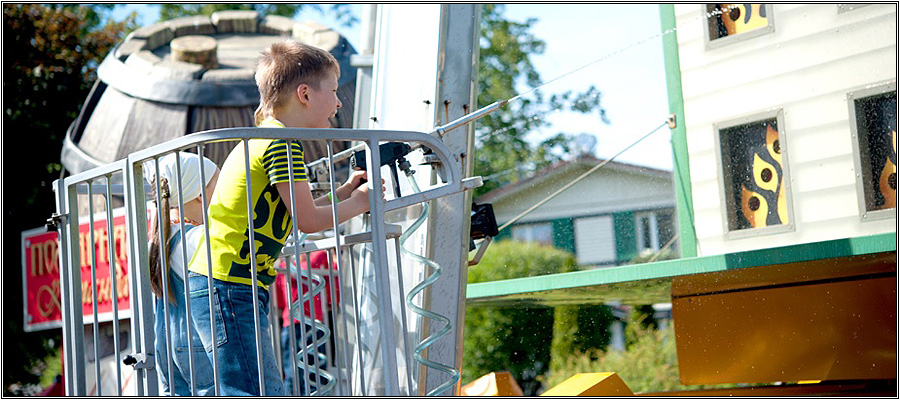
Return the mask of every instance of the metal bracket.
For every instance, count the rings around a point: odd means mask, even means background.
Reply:
[[[58,232],[59,224],[63,223],[65,216],[57,213],[53,213],[50,218],[46,219],[45,227],[47,232]]]
[[[135,369],[144,369],[149,370],[155,368],[155,364],[154,359],[152,354],[135,353],[124,356],[126,357],[123,360],[123,364],[131,366]]]
[[[473,266],[478,264],[492,240],[492,237],[486,236],[481,242],[475,255],[473,259],[468,262],[468,266]]]
[[[667,122],[669,129],[675,129],[677,125],[676,122],[676,114],[673,113],[672,115],[671,113],[667,119]]]

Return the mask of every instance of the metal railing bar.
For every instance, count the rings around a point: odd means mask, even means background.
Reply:
[[[66,177],[64,180],[67,187],[80,183],[87,183],[95,179],[107,176],[123,169],[123,160],[120,160]],[[84,194],[83,192],[78,194]]]
[[[55,201],[57,213],[62,216],[63,225],[58,231],[59,248],[58,259],[60,270],[60,297],[61,301],[60,308],[62,324],[63,338],[63,344],[62,348],[63,356],[66,360],[74,360],[73,350],[74,346],[68,344],[68,340],[71,335],[71,330],[69,327],[69,318],[68,311],[71,305],[67,300],[70,290],[68,286],[68,274],[69,266],[67,262],[69,254],[68,249],[68,234],[66,233],[68,220],[65,210],[64,201],[66,191],[63,180],[56,180],[51,184],[55,193]],[[73,376],[72,367],[72,362],[62,364],[64,376]],[[74,395],[72,379],[65,381],[65,395]]]
[[[311,264],[311,257],[307,256],[306,261],[305,277],[307,284],[307,291],[301,295],[301,303],[305,303],[306,307],[310,312],[309,318],[312,324],[311,332],[306,332],[311,338],[304,335],[303,345],[308,349],[311,348],[313,354],[312,358],[314,366],[309,366],[309,358],[304,358],[304,362],[308,366],[304,374],[307,381],[309,381],[309,371],[310,367],[315,370],[315,378],[316,394],[321,395],[321,391],[323,385],[320,381],[321,373],[319,366],[318,335],[319,330],[318,325],[319,321],[315,317],[315,310],[313,290],[317,287],[312,277]],[[300,314],[307,318],[304,312],[304,308],[300,306]],[[302,274],[304,270],[299,270],[299,263],[298,265],[298,274]],[[307,343],[310,339],[312,341],[311,345]],[[311,395],[313,392],[307,392]]]
[[[354,324],[356,332],[356,353],[358,357],[359,366],[360,386],[361,392],[363,396],[367,396],[367,389],[364,377],[364,361],[362,357],[362,342],[360,326],[361,319],[360,315],[359,302],[357,296],[359,292],[357,285],[356,278],[357,276],[355,262],[351,252],[350,260],[351,274],[351,283],[353,307],[355,320]]]
[[[395,254],[397,265],[398,286],[401,302],[400,300],[402,331],[401,336],[404,343],[404,348],[406,356],[404,361],[407,381],[407,396],[412,395],[413,391],[412,379],[411,378],[414,365],[409,358],[411,354],[408,341],[408,326],[406,306],[404,301],[402,301],[405,292],[403,286],[403,281],[401,256],[399,239],[394,238],[393,241],[395,245]]]
[[[152,328],[148,329],[153,323],[151,315],[141,311],[153,308],[153,298],[147,291],[149,279],[149,272],[147,268],[147,222],[146,193],[142,190],[137,190],[137,186],[130,183],[135,182],[143,182],[143,168],[135,168],[132,163],[125,162],[123,166],[125,170],[124,182],[128,190],[125,195],[126,232],[129,239],[127,249],[128,259],[131,263],[129,277],[130,300],[133,354],[147,354],[147,363],[153,363],[153,343],[155,334]],[[158,395],[158,386],[157,382],[159,378],[156,368],[135,368],[137,379],[137,396],[147,395],[154,396]],[[143,218],[136,218],[139,214]]]
[[[367,142],[371,140],[375,141],[408,142],[422,143],[426,147],[436,152],[443,161],[454,161],[450,156],[451,152],[441,140],[434,136],[419,132],[395,130],[351,129],[330,128],[326,129],[237,127],[239,128],[222,128],[198,132],[177,138],[131,153],[134,158],[140,161],[150,159],[155,155],[175,151],[180,151],[194,146],[199,143],[207,142],[211,143],[245,139],[289,139],[358,141]],[[349,156],[348,149],[335,155],[335,162]],[[365,148],[365,144],[355,146],[354,150],[361,150]],[[317,160],[309,164],[322,162]]]
[[[67,184],[66,188],[68,224],[71,254],[69,266],[70,274],[70,296],[71,306],[70,310],[71,322],[70,328],[74,337],[72,345],[73,349],[82,347],[84,343],[84,330],[83,297],[81,286],[81,252],[78,208],[79,209],[78,197],[73,186]],[[86,395],[86,361],[85,356],[75,356],[74,361],[74,369],[73,380],[76,380],[76,395]]]
[[[190,383],[190,389],[193,396],[197,395],[193,346],[193,331],[191,322],[190,291],[190,285],[188,280],[187,265],[189,261],[187,254],[187,239],[186,232],[184,228],[184,208],[183,183],[181,167],[181,152],[175,152],[176,180],[178,188],[178,196],[179,228],[181,236],[182,265],[184,272],[183,278],[184,293],[182,293],[185,304],[185,327],[187,331],[187,341]],[[202,159],[198,159],[198,169],[203,170],[203,164]],[[168,282],[170,278],[166,272],[164,279]],[[202,182],[200,186],[206,186]],[[174,353],[173,349],[170,353]]]
[[[97,389],[97,395],[102,397],[101,373],[100,369],[99,330],[98,301],[97,279],[96,277],[97,267],[94,230],[93,195],[89,185],[88,196],[88,200],[89,210],[88,215],[89,221],[90,255],[91,263],[90,267],[91,275],[92,299],[93,329],[93,344],[95,355],[94,361],[96,376],[95,384]],[[90,185],[92,181],[86,183]]]
[[[337,183],[335,179],[333,141],[326,141],[327,159],[327,163],[329,172],[330,196],[335,237],[334,236],[335,248],[340,249],[341,245],[341,239],[339,234],[339,221],[337,209],[338,199],[338,194],[336,193]],[[332,314],[332,326],[335,332],[338,327],[338,323],[335,313],[334,304],[338,301],[335,292],[336,279],[332,273],[332,265],[331,250],[326,250],[326,270],[329,274],[329,285],[331,304],[330,306]],[[342,375],[340,358],[335,364],[337,368],[337,372],[334,377],[340,384]],[[332,340],[337,350],[337,339],[334,331],[332,334]],[[337,261],[337,266],[339,272],[342,267],[342,261],[340,256]],[[340,389],[344,385],[338,385]],[[323,304],[323,315],[325,309]],[[328,345],[327,349],[331,349]]]
[[[216,296],[214,282],[212,266],[212,258],[209,225],[209,216],[207,206],[201,207],[204,220],[204,238],[203,242],[206,244],[207,268],[207,288],[210,320],[212,351],[212,362],[214,382],[214,391],[216,396],[221,396],[220,390],[221,382],[219,371],[217,341],[218,343],[217,327],[215,321],[215,311],[214,296]],[[208,198],[209,194],[206,193],[206,185],[201,185],[201,198],[204,205],[208,203]],[[198,155],[203,158],[205,145],[201,143],[197,145]],[[204,168],[200,168],[201,178],[202,182],[206,182]],[[185,281],[190,280],[186,274]]]
[[[289,213],[292,217],[292,231],[294,242],[298,243],[303,240],[300,235],[296,212],[297,212],[297,203],[296,194],[294,190],[295,174],[293,167],[293,163],[292,140],[285,140],[287,159],[288,157],[288,179],[290,184],[289,199],[290,212]],[[292,365],[293,383],[296,389],[299,390],[299,362],[306,364],[308,359],[308,349],[306,345],[306,320],[301,318],[300,320],[301,342],[298,346],[303,346],[298,353],[302,353],[302,360],[297,361],[298,352],[296,347],[293,348],[290,359]],[[295,250],[294,266],[296,265],[297,276],[296,285],[298,302],[302,302],[303,294],[301,282],[300,261],[300,253]],[[289,308],[290,324],[289,338],[296,342],[294,325],[296,317],[294,313],[293,295],[288,299],[287,306]],[[309,382],[308,365],[303,369],[304,394],[309,396],[311,387]],[[288,279],[285,287],[289,287],[294,283]],[[290,270],[290,264],[287,264],[288,270]],[[286,277],[290,278],[290,274]]]
[[[251,283],[252,303],[256,344],[257,366],[259,378],[259,382],[260,396],[265,396],[265,385],[264,370],[262,360],[262,339],[260,331],[260,319],[259,310],[256,304],[258,297],[257,269],[256,256],[255,233],[255,227],[253,215],[252,191],[249,156],[249,139],[243,139],[244,158],[248,224],[249,242],[249,267],[251,275]]]
[[[293,278],[290,266],[291,260],[289,255],[285,261],[288,268],[286,268],[285,285],[286,289],[285,294],[286,297],[285,304],[289,311],[289,326],[288,324],[289,349],[292,379],[292,389],[294,395],[300,395],[300,391],[299,372],[295,361],[297,352],[298,354],[296,339],[293,313],[291,307],[293,300]]]
[[[307,253],[319,250],[335,249],[336,241],[334,237],[313,241],[305,242],[299,245],[293,244],[284,246],[282,254],[286,255],[290,252],[294,252],[296,247],[302,253]],[[367,231],[348,235],[342,235],[342,240],[341,247],[344,248],[359,244],[372,242],[373,236],[371,231]],[[402,227],[397,224],[386,224],[385,229],[385,240],[399,237],[402,233]]]
[[[112,301],[113,315],[115,360],[122,360],[120,349],[119,333],[119,317],[117,287],[117,281],[115,271],[116,264],[115,249],[115,240],[111,200],[110,186],[107,185],[105,198],[106,202],[107,242],[110,286]],[[116,362],[117,395],[121,397],[122,393],[121,364]],[[108,185],[111,178],[109,174],[106,177]]]
[[[482,185],[481,177],[473,177],[462,180],[458,188],[450,185],[446,185],[416,193],[402,196],[404,197],[392,199],[385,202],[384,212],[388,212],[445,196],[459,192],[461,190],[466,190],[473,189]]]
[[[369,195],[371,226],[372,237],[383,237],[385,228],[383,189],[381,183],[381,153],[378,149],[381,135],[377,134],[366,140],[369,145],[366,149],[368,180],[370,187]],[[379,319],[379,330],[384,339],[377,348],[385,348],[382,358],[383,376],[385,395],[392,396],[399,394],[398,382],[390,377],[389,371],[397,371],[397,365],[394,341],[395,337],[394,332],[393,319],[382,315]],[[379,309],[385,312],[392,313],[389,278],[389,273],[385,246],[373,246],[373,259],[375,271],[375,284],[379,295],[377,301]],[[456,171],[451,171],[451,175],[455,175]]]
[[[127,189],[124,184],[118,184],[106,183],[108,184],[92,183],[91,188],[95,191],[106,192],[105,194],[110,196],[115,195],[124,195]],[[79,185],[77,189],[78,194],[87,194],[88,190],[87,185],[83,186]],[[149,184],[145,184],[144,189],[145,193],[150,193],[152,186]]]
[[[159,158],[154,158],[156,197],[157,228],[158,230],[159,249],[160,275],[163,277],[160,283],[162,294],[164,326],[166,349],[166,359],[170,392],[174,385],[174,374],[173,347],[171,325],[169,310],[170,308],[169,302],[168,277],[165,276],[168,269],[169,262],[166,250],[167,243],[161,237],[164,227],[168,222],[163,216],[162,203],[162,192],[159,167]]]

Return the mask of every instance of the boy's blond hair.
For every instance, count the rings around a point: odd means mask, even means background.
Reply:
[[[274,109],[282,104],[295,89],[301,84],[306,84],[319,91],[319,84],[325,77],[329,70],[340,76],[340,66],[336,59],[328,52],[316,47],[292,40],[287,40],[270,45],[261,55],[255,75],[255,79],[260,95],[260,103],[254,115],[255,125],[259,125],[265,118],[273,116]]]

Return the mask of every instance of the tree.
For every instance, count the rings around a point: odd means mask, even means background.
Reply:
[[[22,335],[22,285],[20,251],[20,231],[41,226],[55,209],[54,195],[50,185],[61,173],[59,154],[66,129],[75,118],[96,77],[96,67],[117,42],[134,27],[134,15],[121,22],[111,21],[107,15],[114,5],[108,4],[90,6],[74,5],[4,4],[4,76],[3,80],[4,108],[3,122],[4,130],[3,222],[5,252],[3,261],[4,301],[4,393],[12,383],[35,383],[39,377],[34,371],[59,342],[60,330],[54,330]]]
[[[162,4],[160,11],[160,21],[190,15],[210,15],[214,12],[225,10],[250,10],[257,11],[262,15],[278,15],[293,18],[303,7],[310,7],[322,13],[326,12],[322,5],[316,4],[293,4],[281,3],[269,4],[247,3],[230,3],[196,4],[190,3],[186,4]],[[351,12],[346,4],[331,4],[328,8],[328,12],[332,13],[338,21],[341,21],[344,26],[351,26],[359,21]]]
[[[535,395],[540,385],[536,378],[546,372],[550,363],[553,332],[554,309],[543,306],[505,306],[501,307],[468,307],[465,314],[464,354],[461,381],[466,384],[489,372],[509,371],[521,387],[525,395]],[[468,283],[474,283],[557,273],[575,269],[575,259],[570,253],[547,246],[505,240],[491,244],[478,266],[468,268]]]
[[[548,125],[544,118],[550,112],[566,109],[580,113],[598,112],[603,120],[608,123],[600,103],[602,93],[591,85],[584,93],[565,92],[545,99],[541,91],[537,90],[510,103],[501,110],[482,118],[476,126],[476,141],[478,150],[476,154],[475,174],[485,177],[485,184],[476,190],[476,195],[485,193],[505,183],[515,180],[521,169],[534,171],[559,160],[571,152],[572,134],[560,132],[534,147],[526,140],[526,135],[532,131]],[[519,95],[515,85],[521,82],[533,89],[541,85],[541,77],[532,64],[529,56],[544,53],[546,43],[529,32],[536,19],[531,18],[523,22],[510,21],[503,17],[504,4],[484,4],[482,8],[480,54],[477,103],[480,108],[497,101],[511,99]]]

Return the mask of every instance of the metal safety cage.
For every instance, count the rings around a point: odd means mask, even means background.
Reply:
[[[122,355],[116,342],[115,357],[133,367],[136,390],[125,395],[150,396],[160,395],[154,348],[154,299],[150,290],[148,223],[148,201],[159,194],[159,188],[143,184],[147,168],[159,168],[156,160],[165,155],[187,151],[203,155],[206,144],[225,141],[244,142],[244,167],[248,175],[250,169],[247,145],[251,139],[283,139],[290,143],[301,139],[326,141],[329,156],[307,164],[328,168],[332,198],[337,200],[334,163],[349,156],[349,151],[332,154],[332,141],[358,141],[364,143],[370,191],[366,232],[343,233],[337,215],[337,201],[332,201],[332,228],[322,239],[308,242],[295,225],[283,252],[289,284],[293,275],[297,282],[287,285],[287,294],[304,293],[290,304],[292,318],[302,322],[300,339],[290,335],[291,363],[295,363],[293,394],[330,395],[406,395],[417,393],[419,364],[451,376],[446,383],[431,392],[437,395],[457,382],[459,374],[452,366],[437,365],[421,355],[435,335],[420,341],[408,333],[408,310],[423,318],[440,319],[415,304],[414,298],[438,277],[434,273],[410,291],[403,290],[401,252],[427,264],[431,261],[400,248],[406,236],[400,225],[385,224],[385,213],[420,204],[425,208],[433,200],[480,186],[480,176],[463,180],[459,164],[438,137],[420,132],[334,129],[311,129],[229,128],[196,133],[129,154],[128,158],[54,182],[60,219],[60,254],[66,385],[66,395],[88,395],[84,377],[92,374],[100,395],[111,395],[99,391],[102,378],[98,361],[93,372],[85,369],[84,311],[76,306],[82,302],[81,268],[75,267],[79,259],[82,239],[78,223],[79,193],[88,194],[88,206],[93,209],[93,196],[99,189],[106,197],[107,224],[112,224],[111,202],[113,195],[123,195],[127,236],[128,282],[130,301],[131,354]],[[382,181],[380,152],[370,150],[386,142],[413,142],[412,149],[427,149],[440,178],[435,185],[416,192],[385,201],[382,185],[372,183]],[[314,316],[312,300],[323,291],[322,274],[299,268],[300,255],[319,250],[329,251],[328,266],[334,261],[340,284],[329,287],[331,297],[337,303],[324,318],[331,320],[332,333],[324,321],[302,315],[304,303]],[[91,259],[94,336],[98,330],[96,260],[97,248],[93,248]],[[367,326],[360,302],[366,301],[376,311],[368,315],[396,315],[396,302],[403,297],[406,301],[399,301],[399,318],[377,318],[377,325]],[[253,315],[256,337],[257,355],[262,354],[261,324],[272,324],[271,332],[278,332],[277,320],[261,321],[257,311]],[[222,394],[216,345],[211,348],[215,395]],[[376,329],[380,337],[376,350],[359,340],[365,329]],[[165,325],[168,371],[172,374],[170,323],[166,309]],[[191,320],[189,280],[185,279],[184,293],[173,293],[185,299],[186,322]],[[196,368],[193,352],[189,352],[190,393],[197,395],[194,379]],[[362,297],[362,269],[369,269],[371,297]],[[381,354],[379,368],[364,368],[372,352]],[[260,394],[266,395],[262,362],[258,362]],[[110,280],[116,283],[115,257],[110,255]],[[248,223],[253,227],[252,201],[247,195]],[[197,257],[210,255],[208,244],[197,249]],[[122,174],[122,185],[110,184],[112,174]],[[250,229],[250,254],[255,254],[254,229]],[[114,308],[112,319],[118,332],[119,311]],[[288,151],[290,182],[294,181],[293,165]],[[115,394],[123,395],[120,371]],[[205,205],[209,195],[203,186],[200,197]],[[190,341],[197,334],[192,326],[187,326]],[[180,250],[187,260],[186,241],[182,240]],[[394,320],[399,320],[403,330],[398,336]],[[292,209],[296,203],[292,190],[288,200]],[[104,249],[113,249],[111,233]],[[301,373],[306,374],[302,386],[296,378]],[[423,221],[417,220],[408,230],[415,230]],[[256,269],[251,268],[251,281],[256,281]],[[175,183],[182,188],[180,169]],[[390,276],[398,277],[399,285],[392,284]],[[252,284],[254,298],[261,289]],[[94,345],[95,360],[99,360],[99,349]],[[209,236],[209,227],[204,225],[203,235]],[[177,198],[178,211],[185,199]],[[204,169],[199,168],[201,179],[205,182]],[[204,221],[208,221],[208,211],[203,209]],[[318,350],[331,340],[325,352]],[[214,338],[217,324],[211,322]],[[273,335],[272,343],[278,343],[278,336]],[[93,213],[89,213],[92,227],[94,222]]]

